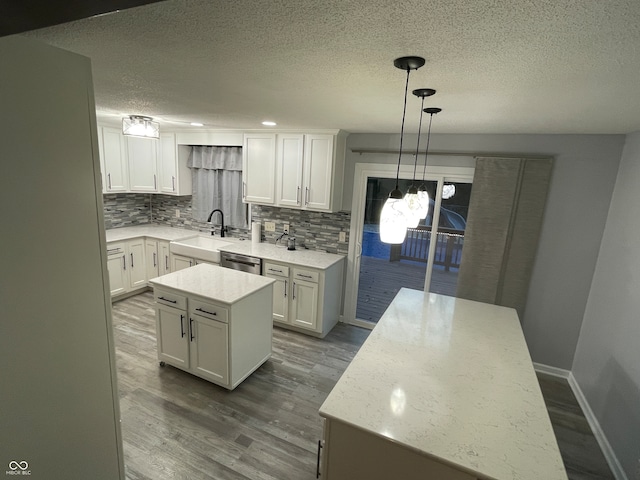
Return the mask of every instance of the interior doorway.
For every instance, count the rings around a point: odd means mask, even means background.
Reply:
[[[379,215],[389,193],[395,186],[395,172],[385,171],[382,165],[356,164],[351,233],[353,240],[350,246],[347,286],[347,297],[345,303],[345,321],[370,328],[374,326],[398,292],[403,287],[454,296],[464,237],[473,170],[469,168],[432,168],[425,182],[431,200],[429,212],[416,228],[409,229],[404,243],[400,245],[383,244],[379,238]],[[411,172],[401,171],[398,187],[405,192],[411,184]]]

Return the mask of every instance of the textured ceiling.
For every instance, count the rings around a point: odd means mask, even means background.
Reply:
[[[434,120],[434,133],[624,133],[640,130],[640,0],[235,0],[167,0],[162,2],[25,33],[43,41],[92,58],[98,116],[142,114],[160,118],[161,125],[181,126],[196,120],[211,128],[262,128],[261,120],[275,120],[280,128],[338,128],[350,132],[399,133],[406,73],[393,67],[394,58],[410,54],[426,57],[426,66],[411,74],[409,88],[431,87],[438,91],[424,105],[444,108]],[[407,115],[407,132],[417,132],[420,101],[410,94]]]

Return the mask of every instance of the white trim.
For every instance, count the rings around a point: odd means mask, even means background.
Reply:
[[[577,401],[581,408],[598,444],[616,480],[628,480],[627,476],[619,462],[615,453],[608,440],[578,383],[571,371],[533,362],[535,371],[546,374],[567,379],[570,387],[575,396]]]
[[[345,295],[343,318],[346,323],[362,326],[360,322],[356,323],[356,313],[360,263],[360,258],[362,250],[363,224],[366,196],[367,181],[368,177],[395,178],[396,174],[397,164],[384,164],[356,163],[355,165],[350,230],[350,237],[347,260]],[[448,181],[472,182],[475,168],[468,167],[426,166],[425,180],[441,182]],[[413,165],[400,165],[400,178],[413,178]]]

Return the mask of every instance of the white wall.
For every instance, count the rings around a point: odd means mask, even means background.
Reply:
[[[530,285],[527,305],[522,322],[529,349],[535,362],[569,370],[572,364],[613,189],[625,139],[623,135],[444,135],[432,134],[430,151],[456,152],[481,155],[538,156],[553,156],[555,161],[538,251]],[[350,150],[360,148],[398,148],[398,135],[353,134],[348,137],[345,171],[345,191],[343,208],[350,211],[355,163],[397,163],[397,155],[367,154],[359,155]],[[452,157],[430,158],[429,164],[466,161],[466,158]],[[405,144],[415,149],[416,135],[409,135],[405,140]],[[408,154],[404,162],[412,162],[412,157]]]
[[[627,137],[588,300],[572,371],[578,383],[618,459],[630,479],[640,479],[640,257],[639,253],[640,237],[640,131]]]

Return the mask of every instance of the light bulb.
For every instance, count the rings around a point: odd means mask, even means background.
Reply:
[[[409,211],[400,191],[396,189],[389,196],[383,207],[380,218],[380,238],[382,242],[390,244],[399,244],[403,243],[406,235]]]

